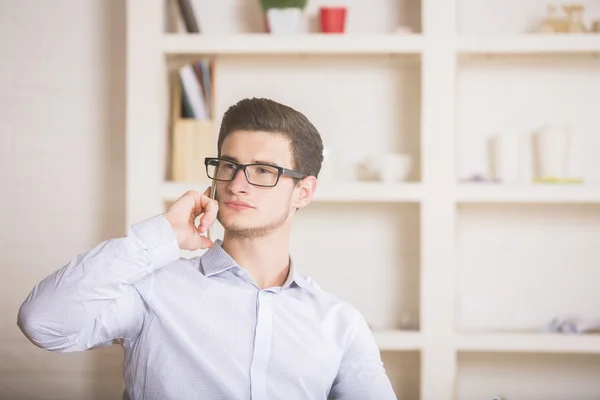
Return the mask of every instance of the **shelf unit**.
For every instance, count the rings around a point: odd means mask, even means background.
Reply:
[[[596,204],[600,203],[600,187],[588,187],[577,184],[557,185],[532,184],[526,185],[503,185],[491,184],[487,185],[467,184],[459,185],[455,188],[455,201],[462,204],[473,203],[539,203],[552,204],[559,203],[572,204],[581,203]]]
[[[464,334],[458,335],[455,339],[455,343],[457,351],[470,352],[481,352],[488,353],[497,352],[561,354],[600,354],[600,338],[596,335],[556,334],[533,333],[494,333]]]
[[[461,54],[519,54],[523,55],[544,54],[583,54],[596,55],[600,54],[600,45],[598,36],[589,34],[556,34],[550,37],[546,34],[513,35],[470,35],[460,36],[457,41],[456,46],[457,52]]]
[[[207,35],[166,34],[162,41],[164,53],[176,55],[186,54],[221,55],[257,55],[274,54],[278,55],[295,54],[323,54],[327,55],[338,54],[362,55],[377,54],[416,54],[421,52],[423,47],[423,37],[419,35],[411,35],[403,37],[396,35],[336,35],[314,34],[298,37],[283,37],[264,34],[218,35],[213,37]]]
[[[463,382],[478,376],[472,365],[494,369],[484,361],[467,358],[472,354],[497,354],[521,361],[515,354],[599,355],[600,338],[592,335],[554,335],[520,332],[517,326],[513,332],[470,333],[461,323],[486,309],[464,310],[465,296],[480,293],[464,274],[478,276],[474,262],[488,256],[477,248],[477,237],[506,239],[524,229],[517,221],[532,225],[559,218],[546,237],[553,245],[560,240],[553,236],[562,222],[574,229],[579,243],[569,242],[569,251],[580,252],[577,260],[592,264],[595,244],[586,242],[584,234],[599,219],[600,187],[592,184],[555,186],[543,184],[510,185],[462,183],[461,161],[471,156],[472,148],[465,149],[459,145],[474,138],[473,127],[460,124],[462,112],[470,119],[475,111],[460,106],[495,94],[471,91],[483,76],[486,70],[501,72],[499,79],[507,79],[521,68],[530,68],[530,61],[543,56],[546,68],[562,77],[578,76],[577,85],[590,96],[580,100],[580,108],[593,103],[600,84],[597,68],[600,51],[600,35],[546,35],[511,32],[485,33],[461,26],[467,18],[486,18],[485,10],[469,14],[466,10],[473,0],[377,0],[369,4],[375,9],[397,11],[396,3],[420,5],[417,33],[398,35],[375,29],[351,31],[344,35],[305,34],[289,37],[278,37],[262,33],[210,32],[200,35],[165,33],[163,29],[165,16],[163,0],[128,0],[127,114],[127,226],[159,212],[188,189],[205,190],[207,182],[169,182],[166,169],[169,93],[166,77],[170,61],[212,56],[217,62],[217,106],[219,114],[238,97],[250,95],[273,97],[303,110],[326,136],[326,142],[342,149],[337,153],[354,157],[389,147],[410,153],[415,159],[415,171],[407,183],[395,185],[357,182],[346,176],[338,182],[321,182],[314,201],[299,220],[298,240],[309,247],[313,241],[326,240],[336,250],[345,239],[352,249],[379,249],[369,288],[384,284],[378,297],[363,295],[358,276],[346,292],[320,269],[307,271],[323,278],[331,290],[360,305],[368,318],[378,321],[373,332],[401,399],[458,399],[483,393],[490,398],[497,386],[473,388]],[[326,254],[312,254],[300,246],[301,265],[330,265]],[[344,252],[344,271],[361,271],[361,251]],[[325,219],[329,224],[320,233],[340,238],[336,242],[323,236],[312,238],[308,230]],[[401,329],[399,313],[409,315],[417,331]],[[531,89],[519,94],[496,93],[499,97],[524,96],[535,102],[539,99]],[[582,126],[598,130],[598,119],[589,111]],[[596,277],[580,268],[571,285]],[[541,102],[547,115],[559,111],[553,103]],[[586,74],[564,68],[574,59]],[[354,106],[346,100],[355,94],[367,99]],[[486,131],[506,128],[499,117]],[[501,300],[494,300],[490,314],[501,313]],[[541,254],[546,248],[535,250],[533,260],[547,262]],[[381,243],[398,243],[398,248],[387,252]],[[513,257],[520,263],[529,262],[521,251]],[[352,160],[342,159],[339,168],[346,170]],[[535,311],[541,320],[547,310],[540,306]],[[211,6],[199,0],[205,13],[211,13]],[[353,0],[349,5],[358,9],[365,5]],[[487,297],[471,298],[471,302],[482,303]],[[325,81],[327,90],[313,94]],[[344,218],[358,222],[345,227]],[[376,124],[376,134],[364,131]],[[485,273],[493,275],[495,271],[484,265]],[[600,306],[598,295],[589,300]],[[521,21],[531,19],[531,15],[521,15]],[[401,280],[401,286],[385,279]],[[546,4],[536,0],[542,11]],[[501,251],[493,246],[484,251]],[[226,9],[234,0],[224,1]],[[385,301],[402,303],[387,306]]]
[[[422,199],[423,191],[421,185],[408,183],[404,184],[388,185],[372,182],[357,182],[355,183],[337,184],[327,185],[320,187],[313,200],[315,202],[369,202],[373,203],[382,202],[418,202]],[[211,184],[207,182],[189,183],[173,182],[162,182],[160,189],[160,197],[166,202],[170,202],[176,200],[183,193],[191,188],[195,188],[195,190],[203,191]]]

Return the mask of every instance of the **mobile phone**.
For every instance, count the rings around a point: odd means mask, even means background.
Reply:
[[[212,180],[211,193],[211,199],[215,200],[216,188],[216,180]]]
[[[211,191],[210,199],[214,200],[216,196],[216,180],[212,180]],[[213,240],[211,238],[211,228],[210,226],[207,230],[207,237],[209,240]]]

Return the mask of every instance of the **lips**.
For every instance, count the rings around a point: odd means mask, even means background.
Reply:
[[[254,208],[251,205],[242,201],[228,201],[224,204],[228,207],[235,210],[242,210]]]

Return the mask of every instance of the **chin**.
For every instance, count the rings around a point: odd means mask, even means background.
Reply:
[[[254,238],[266,236],[275,231],[282,225],[281,221],[274,222],[270,222],[265,221],[261,222],[253,221],[253,218],[245,218],[238,216],[227,216],[225,215],[219,219],[226,233],[241,237]]]
[[[253,221],[253,219],[246,216],[228,212],[222,212],[220,209],[218,219],[221,224],[225,230],[233,232],[253,230],[259,228],[259,224]]]

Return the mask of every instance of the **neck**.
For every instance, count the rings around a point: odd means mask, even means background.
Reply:
[[[289,270],[289,231],[286,235],[281,232],[271,232],[263,236],[257,237],[245,237],[230,231],[225,231],[222,247],[236,262],[239,266],[247,270],[251,275],[257,286],[262,289],[278,286],[282,286],[288,278]]]

